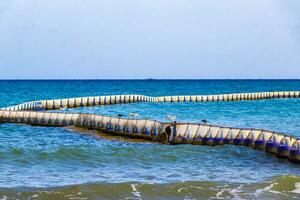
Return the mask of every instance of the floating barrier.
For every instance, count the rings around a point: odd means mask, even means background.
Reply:
[[[130,95],[122,95],[100,96],[84,97],[60,99],[34,101],[28,102],[13,106],[0,109],[0,123],[22,123],[41,126],[73,126],[99,130],[114,135],[119,135],[128,137],[141,138],[163,143],[178,144],[211,145],[222,145],[226,144],[241,145],[263,150],[280,158],[287,158],[293,162],[300,162],[300,140],[294,137],[270,131],[255,129],[243,129],[217,126],[205,124],[181,123],[165,123],[153,120],[129,119],[89,114],[63,113],[44,112],[42,111],[68,108],[126,103],[149,102],[209,102],[230,101],[255,100],[281,98],[300,98],[300,92],[296,91],[287,91],[283,92],[238,93],[234,94],[205,95],[189,96],[168,96],[152,97],[134,94]]]
[[[253,100],[271,99],[278,98],[300,98],[300,91],[286,91],[284,92],[271,92],[249,93],[222,94],[216,95],[207,95],[185,96],[172,96],[150,97],[149,96],[133,94],[129,95],[122,95],[100,96],[83,97],[48,100],[33,101],[24,103],[10,107],[2,108],[2,110],[9,110],[13,111],[22,110],[34,110],[38,111],[43,110],[52,110],[65,108],[69,108],[89,106],[106,105],[124,103],[150,102],[207,102],[230,101]]]
[[[226,144],[241,145],[263,150],[281,158],[286,158],[293,162],[300,163],[300,140],[291,136],[287,136],[283,134],[264,130],[254,129],[245,129],[225,127],[205,124],[185,123],[166,123],[153,120],[119,118],[92,114],[63,113],[32,111],[8,111],[0,110],[0,123],[21,123],[42,126],[74,126],[97,130],[114,135],[118,135],[135,138],[142,138],[163,143],[178,144],[211,145],[222,145]]]

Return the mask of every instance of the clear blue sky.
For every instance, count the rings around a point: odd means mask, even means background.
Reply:
[[[11,0],[0,0],[0,78],[99,78],[200,78],[300,78],[300,0],[156,0]]]

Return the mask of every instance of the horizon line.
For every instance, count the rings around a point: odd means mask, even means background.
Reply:
[[[169,81],[175,80],[173,81],[179,80],[188,81],[199,80],[197,81],[206,80],[214,80],[216,81],[221,80],[219,81],[226,80],[258,80],[256,81],[263,80],[275,80],[273,81],[280,80],[300,80],[300,78],[251,78],[202,78],[198,79],[192,78],[166,78],[168,79],[160,78],[105,78],[101,79],[93,78],[9,78],[1,79],[0,77],[0,81],[135,81],[133,80],[140,81],[158,81],[171,80]]]

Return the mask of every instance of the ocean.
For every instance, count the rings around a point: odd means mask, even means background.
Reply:
[[[167,145],[107,136],[99,132],[74,128],[42,127],[17,124],[0,124],[0,199],[232,199],[300,199],[300,165],[293,164],[284,159],[279,159],[262,151],[240,146],[230,146]],[[300,80],[1,80],[0,85],[0,108],[34,100],[118,94],[140,94],[152,96],[173,95],[191,95],[275,91],[300,91]],[[167,121],[166,116],[170,114],[175,115],[178,122],[199,122],[204,118],[212,124],[234,127],[266,129],[300,137],[300,99],[268,99],[270,100],[194,103],[190,102],[174,103],[132,103],[68,109],[64,112],[94,113],[112,116],[122,115],[127,116],[132,112],[138,113],[141,119],[146,118]]]

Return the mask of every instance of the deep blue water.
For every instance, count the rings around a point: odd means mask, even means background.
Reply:
[[[300,166],[276,158],[263,152],[244,147],[228,146],[215,147],[184,145],[177,146],[148,143],[112,140],[83,131],[63,128],[36,127],[24,125],[6,124],[0,124],[0,188],[39,187],[53,187],[79,184],[100,183],[111,184],[133,182],[148,184],[170,184],[188,181],[235,184],[257,184],[283,176],[292,176],[297,178],[300,174]],[[292,80],[273,81],[269,80],[158,80],[103,80],[77,81],[0,81],[0,108],[28,101],[46,99],[117,94],[142,94],[151,96],[168,95],[194,95],[246,92],[300,90],[300,81]],[[198,122],[202,119],[208,119],[210,123],[227,126],[261,128],[291,134],[300,137],[300,99],[277,99],[271,100],[227,102],[193,103],[138,103],[70,109],[65,112],[82,112],[103,114],[115,116],[119,114],[127,115],[131,112],[138,112],[140,118],[148,118],[166,121],[165,116],[169,114],[175,114],[178,121]]]

